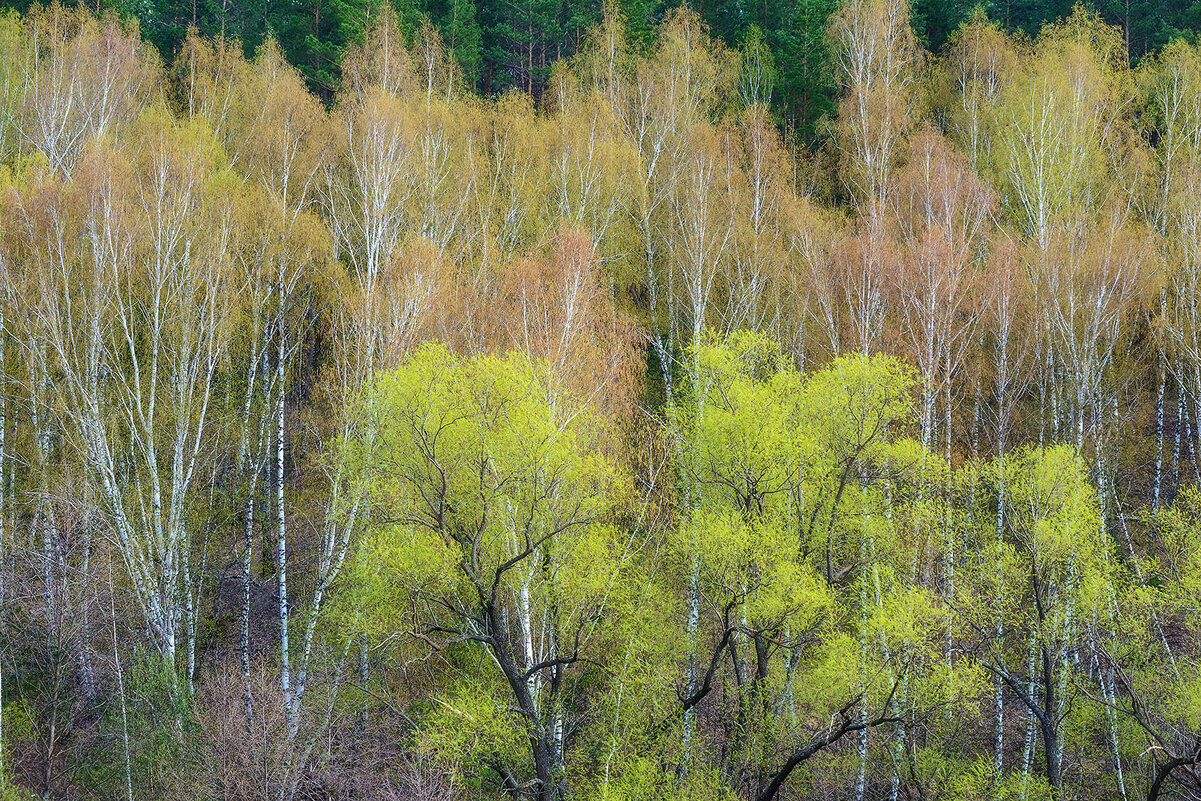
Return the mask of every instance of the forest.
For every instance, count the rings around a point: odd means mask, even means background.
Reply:
[[[1084,4],[1028,34],[977,8],[932,51],[907,0],[843,0],[821,29],[834,89],[818,141],[793,137],[774,100],[787,69],[761,34],[728,45],[694,8],[671,9],[648,31],[613,3],[547,71],[544,85],[483,94],[442,28],[382,6],[341,55],[336,92],[325,98],[271,35],[248,56],[242,40],[190,29],[168,60],[127,15],[56,4],[0,13],[0,799],[550,801],[1031,801],[1201,799],[1201,47],[1179,35],[1133,60],[1130,33]]]
[[[139,28],[143,39],[157,49],[166,63],[175,62],[191,28],[208,37],[239,41],[246,56],[252,57],[267,38],[273,38],[310,87],[324,102],[332,99],[342,85],[342,57],[374,23],[384,2],[395,12],[399,28],[410,38],[423,23],[434,25],[465,83],[489,98],[518,87],[540,99],[557,60],[577,54],[607,11],[603,0],[86,0],[78,3],[99,13],[108,9]],[[835,111],[838,94],[835,68],[825,32],[840,0],[695,0],[690,4],[715,39],[734,49],[753,39],[765,44],[776,64],[775,89],[768,104],[788,135],[807,145],[826,136],[824,121]],[[1042,25],[1069,16],[1076,1],[1099,13],[1105,22],[1120,27],[1132,60],[1137,61],[1179,36],[1194,38],[1201,29],[1201,0],[913,0],[910,20],[921,45],[936,52],[978,6],[1008,30],[1035,36]],[[627,47],[648,55],[657,39],[656,27],[681,4],[681,0],[609,0],[625,22]],[[0,9],[28,10],[31,0],[0,0]]]

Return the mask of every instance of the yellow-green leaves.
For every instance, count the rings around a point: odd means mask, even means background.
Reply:
[[[352,609],[342,615],[357,628],[371,635],[384,637],[411,626],[412,604],[407,602],[406,593],[433,595],[451,590],[457,555],[436,533],[423,527],[396,524],[382,526],[363,537],[349,580],[356,590]]]
[[[577,541],[596,551],[598,546],[587,530],[607,513],[619,488],[615,470],[595,448],[595,433],[586,414],[556,413],[548,404],[543,370],[518,356],[461,358],[431,344],[418,350],[403,367],[381,376],[365,395],[367,426],[362,435],[373,503],[387,524],[421,528],[436,533],[447,547],[457,550],[466,580],[488,584],[495,580],[507,583],[512,559],[521,562],[552,542]]]
[[[681,525],[680,547],[684,555],[697,559],[703,591],[716,604],[735,602],[739,613],[755,624],[775,628],[787,625],[798,631],[808,630],[822,622],[833,602],[830,590],[800,557],[795,530],[771,521],[761,520],[745,521],[735,507],[722,510],[698,510]]]
[[[577,684],[565,685],[564,675],[583,675],[609,658],[592,643],[604,640],[603,624],[620,575],[628,542],[609,519],[623,490],[618,470],[600,450],[599,423],[586,409],[563,401],[561,389],[551,386],[549,369],[520,355],[460,357],[437,345],[426,345],[395,370],[381,374],[363,393],[356,436],[339,444],[365,483],[371,511],[369,529],[357,552],[346,617],[362,631],[383,640],[394,634],[417,644],[418,657],[441,657],[451,668],[449,685],[432,697],[436,706],[426,722],[427,736],[443,756],[535,775],[542,782],[563,769],[562,733]]]
[[[805,742],[806,720],[835,718],[845,705],[890,709],[973,699],[976,683],[950,665],[907,683],[908,698],[896,698],[898,684],[915,658],[927,659],[945,626],[945,612],[928,592],[912,585],[910,566],[916,558],[912,533],[901,526],[916,515],[892,496],[934,459],[918,444],[900,437],[913,418],[914,377],[909,369],[892,357],[855,355],[840,358],[810,375],[801,374],[777,345],[759,333],[739,332],[693,345],[690,390],[672,411],[685,505],[673,543],[679,582],[695,599],[688,625],[697,629],[696,663],[702,693],[718,667],[729,672],[724,709],[739,762],[760,771],[771,767],[773,750]]]
[[[1096,491],[1088,478],[1083,461],[1070,446],[1059,445],[1041,449],[1028,449],[1005,459],[996,468],[1005,472],[1014,547],[1025,556],[1031,557],[1039,568],[1060,572],[1086,565],[1099,567],[1105,560],[1109,544],[1102,533]]]
[[[1105,25],[1095,13],[1078,7],[1071,17],[1059,25],[1046,27],[1033,49],[1015,62],[992,112],[996,134],[994,150],[997,177],[1007,192],[1015,223],[1044,250],[1048,245],[1056,224],[1073,215],[1090,214],[1102,207],[1118,159],[1124,123],[1119,115],[1133,88],[1123,69],[1124,50],[1118,29]]]

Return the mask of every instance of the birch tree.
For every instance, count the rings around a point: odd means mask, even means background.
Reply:
[[[157,65],[146,51],[139,52],[138,36],[124,29],[114,15],[99,20],[83,9],[69,9],[55,3],[30,15],[25,24],[29,47],[24,60],[24,93],[20,103],[20,130],[24,146],[42,152],[53,169],[69,171],[86,148],[89,139],[124,134],[142,106],[154,97],[158,87]]]
[[[147,624],[149,644],[173,663],[183,624],[188,566],[195,529],[196,479],[210,439],[208,425],[214,385],[229,313],[228,270],[222,247],[231,223],[217,209],[208,179],[209,157],[193,131],[164,127],[146,137],[140,150],[128,154],[102,149],[91,152],[80,175],[68,185],[52,180],[40,193],[10,196],[9,256],[37,266],[28,301],[38,335],[46,345],[32,356],[45,360],[41,369],[63,376],[60,385],[65,426],[87,469]]]

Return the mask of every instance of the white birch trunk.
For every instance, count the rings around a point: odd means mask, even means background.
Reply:
[[[954,604],[954,590],[956,553],[955,532],[952,517],[950,485],[952,457],[952,386],[949,375],[951,366],[947,364],[948,376],[945,386],[944,407],[944,457],[948,467],[942,489],[942,502],[944,522],[944,536],[946,560],[945,565],[945,596],[949,606]],[[952,667],[953,637],[953,629],[948,625],[945,641],[945,663],[949,671]],[[949,706],[946,713],[950,714]]]
[[[287,577],[287,531],[286,524],[284,470],[285,442],[285,404],[284,365],[285,353],[282,297],[281,293],[276,372],[276,457],[275,462],[278,588],[279,599],[278,608],[280,632],[280,676],[289,738],[295,735],[297,719],[292,693],[289,630],[289,611]]]
[[[1182,382],[1178,379],[1174,382],[1177,404],[1177,412],[1173,446],[1172,469],[1171,473],[1173,491],[1179,486],[1179,478],[1180,474],[1179,465],[1181,450],[1182,433],[1184,425],[1184,400],[1181,388]]]
[[[1022,766],[1019,796],[1019,801],[1026,801],[1034,746],[1035,731],[1033,710],[1027,706],[1022,758]],[[1037,632],[1032,629],[1029,640],[1027,674],[1031,677],[1027,685],[1027,694],[1031,701],[1037,703],[1037,683],[1034,679],[1034,675],[1036,656]]]
[[[237,466],[238,470],[247,473],[249,481],[245,502],[241,567],[241,589],[239,638],[240,664],[244,686],[244,707],[247,729],[251,729],[253,721],[253,699],[250,682],[250,583],[252,560],[254,513],[258,480],[262,469],[261,462],[267,431],[265,414],[261,416],[257,445],[253,459],[249,464],[249,423],[252,401],[257,381],[258,365],[258,334],[253,339],[252,350],[248,366],[247,387],[243,416],[241,441]]]
[[[535,650],[533,625],[529,586],[529,578],[523,573],[520,580],[519,597],[519,621],[522,640],[522,647],[527,670],[539,662]],[[540,679],[538,673],[532,673],[526,680],[527,688],[536,710],[540,715],[539,705]]]
[[[689,650],[686,667],[686,692],[689,697],[696,691],[696,669],[697,639],[699,620],[699,564],[694,557],[690,570],[689,602],[686,632]],[[685,711],[683,723],[682,742],[682,763],[686,770],[690,759],[693,733],[695,726],[695,705]]]
[[[1164,409],[1166,378],[1166,360],[1161,346],[1158,350],[1159,373],[1158,377],[1156,407],[1156,462],[1153,485],[1152,511],[1158,510],[1160,501],[1164,455]],[[1161,290],[1160,297],[1160,311],[1161,319],[1166,319],[1166,292]]]
[[[862,686],[866,688],[868,678],[866,671],[868,648],[866,632],[868,623],[868,573],[865,567],[869,556],[865,532],[860,539],[860,587],[859,591],[860,611],[860,625],[858,634],[860,653],[860,679]],[[854,797],[855,801],[863,801],[865,789],[867,752],[867,729],[865,725],[857,733],[856,754],[857,758]],[[859,705],[859,724],[865,724],[867,719],[867,703],[866,695]]]

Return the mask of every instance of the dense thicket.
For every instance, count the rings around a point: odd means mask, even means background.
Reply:
[[[767,105],[773,73],[760,45],[727,51],[688,8],[669,13],[648,48],[614,8],[547,72],[540,103],[518,90],[487,101],[470,91],[452,40],[383,12],[341,62],[342,89],[326,107],[270,39],[250,61],[228,39],[188,36],[170,66],[117,18],[53,5],[0,19],[0,798],[223,799],[968,799],[1201,798],[1201,48],[1176,40],[1131,69],[1124,33],[1085,8],[1025,39],[974,13],[934,57],[916,41],[905,0],[847,0],[826,32],[839,85],[830,146],[804,157],[789,150]]]

